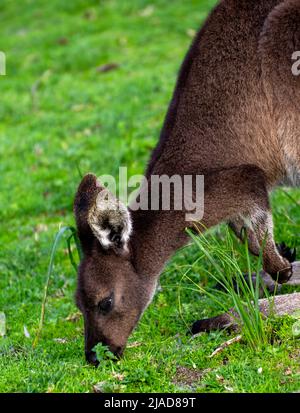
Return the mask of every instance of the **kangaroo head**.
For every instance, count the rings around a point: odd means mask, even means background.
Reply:
[[[85,329],[85,352],[87,360],[94,364],[98,363],[93,347],[98,343],[106,344],[115,355],[120,356],[124,349],[128,338],[150,300],[154,286],[149,278],[139,275],[136,271],[133,264],[130,243],[131,230],[132,230],[130,214],[127,208],[120,202],[99,183],[94,175],[88,174],[83,179],[79,187],[75,198],[74,209],[78,232],[83,252],[83,258],[79,268],[76,298],[77,305],[83,314]]]

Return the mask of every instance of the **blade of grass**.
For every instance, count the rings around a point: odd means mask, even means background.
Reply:
[[[80,246],[78,250],[76,239],[77,236],[75,228],[70,226],[63,226],[58,232],[55,237],[50,256],[50,260],[48,268],[46,280],[44,288],[44,292],[41,307],[41,311],[39,324],[37,332],[32,345],[34,349],[38,343],[43,328],[45,316],[45,311],[48,292],[50,281],[51,275],[53,271],[54,261],[55,254],[60,240],[67,231],[71,231],[71,236],[67,239],[69,255],[73,267],[77,270],[77,266],[76,265],[71,251],[70,242],[71,238],[74,238],[79,255],[81,255],[81,251]]]

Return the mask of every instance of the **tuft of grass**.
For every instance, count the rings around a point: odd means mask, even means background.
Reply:
[[[245,275],[242,271],[234,249],[232,237],[227,227],[225,233],[225,239],[221,240],[215,236],[208,238],[196,225],[197,234],[190,230],[187,231],[201,252],[212,265],[213,271],[207,269],[207,274],[218,283],[217,284],[221,285],[224,291],[216,290],[212,291],[199,286],[198,287],[201,292],[206,294],[219,305],[220,309],[225,312],[228,311],[228,300],[223,299],[225,294],[230,298],[230,302],[236,311],[236,315],[233,316],[241,327],[243,338],[253,350],[260,350],[270,342],[271,336],[271,329],[266,328],[266,321],[259,309],[260,290],[264,292],[265,297],[269,299],[270,309],[270,315],[271,313],[272,300],[269,294],[259,276],[258,276],[254,285],[251,274],[252,276],[253,271],[249,254],[247,239],[245,244],[245,256],[247,264],[247,272]],[[262,262],[262,249],[256,265],[256,273],[259,274]]]

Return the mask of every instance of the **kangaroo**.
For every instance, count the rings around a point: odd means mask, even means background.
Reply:
[[[281,184],[300,185],[300,77],[292,73],[293,54],[300,49],[300,0],[223,0],[213,10],[196,36],[182,64],[175,89],[157,145],[146,168],[145,177],[147,182],[155,175],[204,175],[204,212],[200,223],[204,229],[226,221],[243,242],[246,227],[250,252],[257,256],[263,248],[263,269],[281,284],[287,282],[293,274],[292,254],[277,248],[273,235],[273,223],[269,200],[270,190]],[[185,210],[156,210],[128,207],[111,196],[111,204],[97,201],[99,193],[107,191],[93,174],[87,174],[80,183],[74,202],[74,212],[83,255],[79,269],[76,302],[84,317],[85,333],[85,353],[88,363],[97,364],[96,356],[92,349],[100,341],[117,356],[121,356],[130,334],[153,297],[159,277],[167,261],[180,248],[190,240],[185,228],[194,227],[195,221],[185,221]],[[193,192],[197,189],[193,183]]]

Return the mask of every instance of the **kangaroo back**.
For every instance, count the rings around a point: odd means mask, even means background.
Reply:
[[[299,79],[292,74],[292,54],[298,46],[300,31],[297,27],[299,8],[299,1],[261,0],[256,1],[238,0],[228,0],[221,2],[211,14],[203,27],[197,35],[185,59],[180,71],[176,87],[162,131],[159,144],[153,153],[146,175],[169,170],[202,172],[212,169],[226,168],[241,165],[246,163],[255,165],[265,172],[268,183],[271,187],[284,176],[286,165],[282,145],[282,123],[274,109],[277,105],[284,114],[288,105],[294,117],[288,120],[295,128],[299,114],[295,107],[299,99]],[[299,138],[295,144],[299,149]]]

